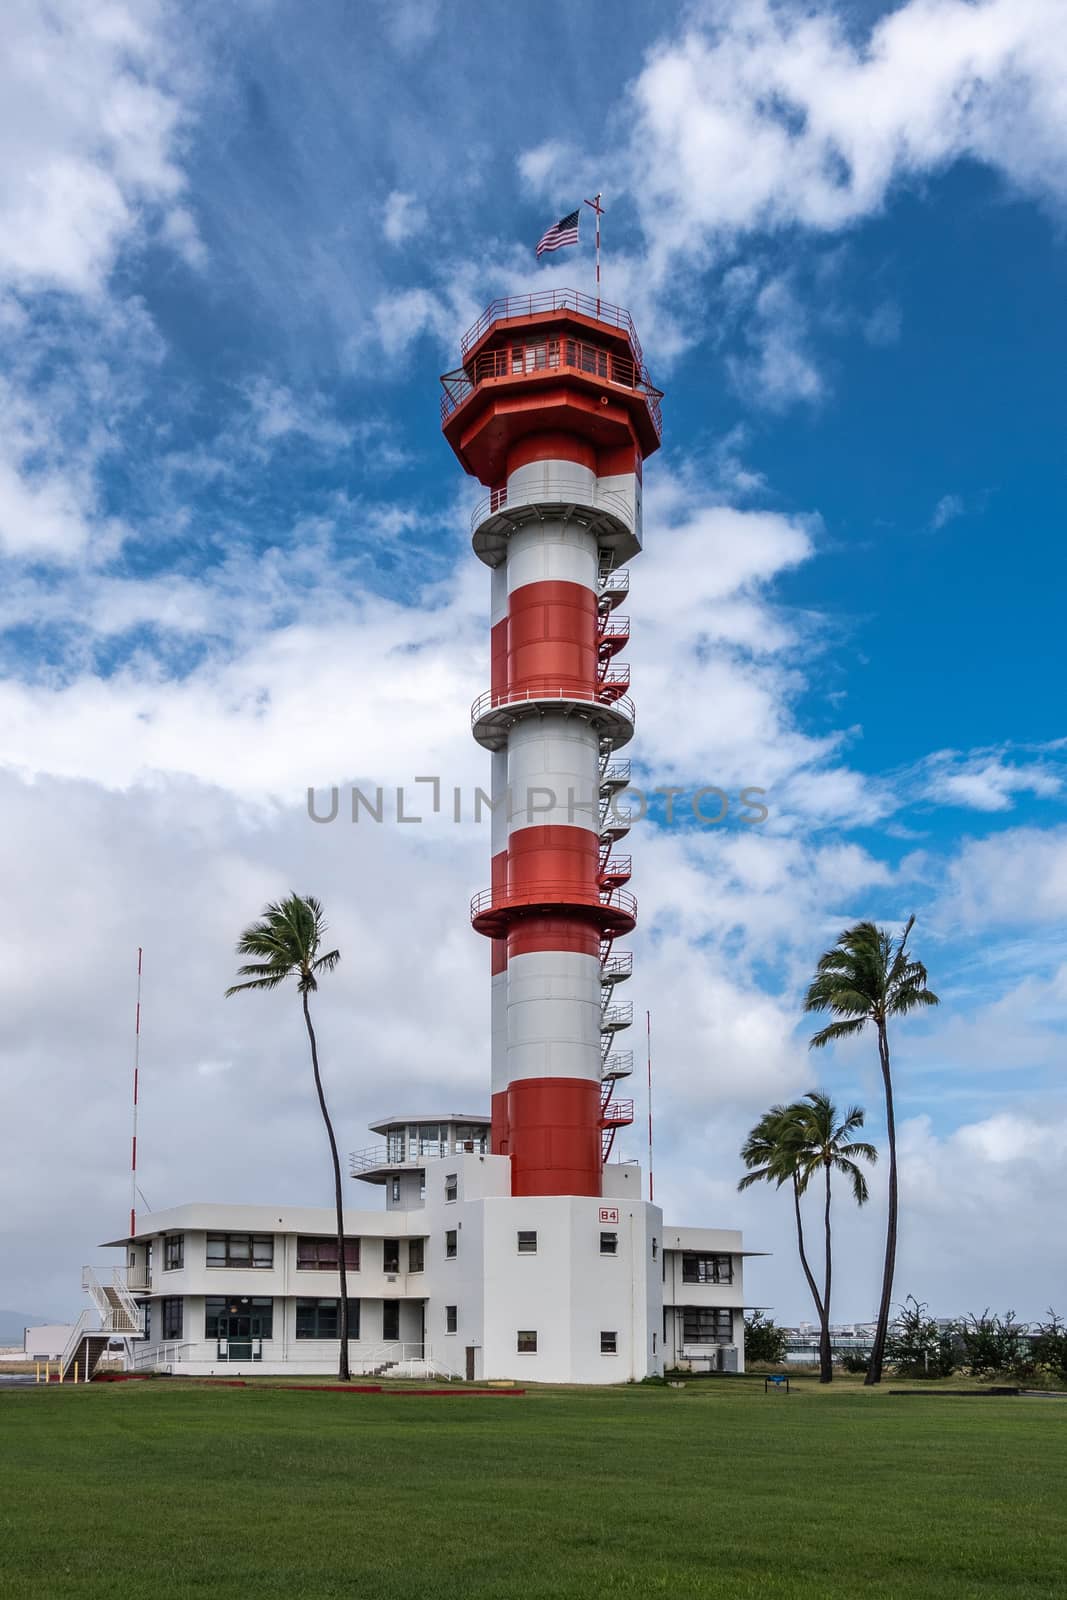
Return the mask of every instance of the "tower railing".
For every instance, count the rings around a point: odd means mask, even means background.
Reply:
[[[596,481],[586,482],[575,479],[554,479],[512,487],[505,485],[479,500],[471,514],[472,536],[486,520],[503,511],[543,505],[585,507],[607,513],[623,524],[632,533],[636,517],[630,497],[618,490],[601,488]],[[613,576],[621,577],[625,568]]]
[[[499,885],[482,891],[472,897],[470,911],[472,919],[493,911],[542,905],[599,908],[619,914],[627,919],[636,919],[637,899],[631,892],[622,888],[600,889],[570,880],[527,884],[520,886]]]
[[[532,686],[499,691],[486,691],[476,699],[471,708],[471,723],[476,723],[491,710],[513,705],[555,701],[581,703],[595,703],[616,711],[632,722],[635,716],[635,709],[631,700],[624,695],[615,696],[611,689],[599,684],[582,691],[561,688],[556,680],[545,680]]]
[[[569,289],[553,289],[515,296],[495,298],[463,336],[460,353],[464,360],[494,323],[559,311],[573,311],[626,333],[639,364],[644,365],[643,351],[630,312],[599,298]]]
[[[658,439],[662,435],[661,393],[652,383],[642,364],[599,345],[567,336],[560,338],[541,338],[483,351],[457,369],[442,375],[441,419],[443,425],[483,383],[563,372],[589,378],[641,396],[644,400]]]

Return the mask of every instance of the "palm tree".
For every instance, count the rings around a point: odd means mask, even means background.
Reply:
[[[829,1012],[838,1018],[811,1037],[810,1048],[821,1048],[833,1041],[860,1033],[869,1022],[875,1025],[884,1090],[889,1156],[889,1197],[882,1288],[873,1349],[865,1383],[872,1385],[881,1381],[890,1314],[897,1241],[898,1211],[898,1187],[895,1120],[888,1029],[889,1017],[905,1015],[919,1007],[939,1005],[939,998],[927,988],[926,966],[911,957],[906,945],[916,919],[912,914],[898,940],[871,922],[862,922],[842,932],[836,944],[820,958],[805,1000],[804,1012]]]
[[[825,1188],[824,1207],[825,1262],[820,1345],[821,1381],[826,1382],[833,1376],[829,1326],[832,1279],[831,1207],[831,1175],[835,1172],[849,1178],[855,1203],[860,1207],[868,1200],[868,1185],[856,1161],[877,1162],[877,1151],[871,1143],[853,1140],[851,1136],[864,1126],[865,1112],[861,1107],[850,1107],[839,1123],[837,1109],[827,1094],[811,1090],[795,1108],[796,1118],[794,1137],[800,1143],[801,1193],[820,1168],[823,1172]]]
[[[778,1105],[772,1107],[751,1130],[741,1150],[741,1157],[749,1172],[737,1185],[741,1192],[760,1181],[773,1182],[778,1189],[789,1182],[793,1198],[799,1257],[813,1300],[821,1328],[824,1319],[821,1295],[806,1253],[800,1198],[801,1192],[801,1157],[802,1143],[798,1135],[796,1106]]]
[[[320,954],[327,928],[321,903],[313,897],[291,894],[281,902],[268,904],[259,920],[246,928],[235,945],[238,955],[258,958],[238,968],[240,977],[247,980],[227,988],[226,997],[247,990],[272,990],[290,978],[296,978],[310,1047],[316,1092],[330,1147],[334,1176],[340,1297],[339,1333],[340,1337],[339,1379],[349,1380],[348,1303],[341,1171],[336,1140],[321,1081],[316,1038],[309,1007],[309,995],[318,989],[318,975],[335,970],[341,955],[336,949]]]
[[[773,1181],[779,1189],[788,1181],[792,1188],[800,1259],[815,1304],[820,1326],[820,1382],[832,1382],[832,1358],[829,1325],[832,1284],[832,1244],[830,1218],[831,1176],[834,1171],[849,1176],[858,1205],[867,1200],[867,1186],[856,1160],[876,1161],[877,1153],[872,1145],[852,1140],[851,1135],[863,1125],[865,1114],[861,1108],[851,1108],[839,1123],[837,1109],[827,1096],[814,1090],[793,1105],[772,1107],[751,1131],[740,1153],[750,1171],[738,1184],[741,1191],[758,1181]],[[800,1199],[820,1166],[824,1171],[825,1276],[821,1293],[806,1255]]]

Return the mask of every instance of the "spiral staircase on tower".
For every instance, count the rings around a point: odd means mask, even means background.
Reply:
[[[616,1049],[620,1033],[633,1024],[633,1002],[619,1003],[615,988],[632,975],[632,951],[616,952],[614,936],[608,934],[600,942],[601,1131],[603,1164],[610,1159],[617,1132],[634,1121],[634,1102],[616,1096],[617,1084],[633,1073],[633,1052]],[[615,613],[629,590],[629,570],[614,567],[612,551],[602,550],[599,564],[597,657],[598,687],[605,698],[624,695],[630,687],[629,666],[615,663],[615,658],[630,639],[629,619]],[[615,854],[615,846],[630,832],[632,810],[615,803],[630,782],[630,760],[614,760],[611,740],[604,740],[601,747],[599,775],[599,882],[602,892],[624,887],[631,875],[631,857]]]

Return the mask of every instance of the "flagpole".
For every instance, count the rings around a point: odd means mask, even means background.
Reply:
[[[595,265],[597,316],[599,320],[601,308],[601,225],[600,220],[604,210],[601,205],[601,192],[597,192],[593,200],[585,199],[584,203],[594,210],[596,219],[595,224]]]

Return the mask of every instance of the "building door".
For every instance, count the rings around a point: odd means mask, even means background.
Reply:
[[[400,1336],[399,1321],[400,1313],[399,1300],[383,1300],[383,1312],[382,1335],[384,1341],[398,1341]]]
[[[465,1353],[466,1357],[466,1370],[465,1372],[466,1380],[470,1382],[474,1381],[475,1373],[475,1347],[468,1346]]]
[[[233,1361],[248,1361],[253,1359],[252,1324],[251,1316],[246,1313],[227,1313],[219,1317],[219,1339],[225,1341],[226,1359]]]

